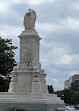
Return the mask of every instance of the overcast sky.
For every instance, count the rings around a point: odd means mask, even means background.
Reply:
[[[74,73],[79,74],[79,0],[0,0],[0,35],[3,39],[4,38],[12,39],[13,43],[13,45],[17,46],[18,48],[15,52],[16,54],[15,58],[17,62],[19,62],[19,39],[17,36],[24,30],[23,23],[23,19],[25,14],[29,8],[33,9],[35,10],[37,14],[36,29],[40,37],[42,37],[42,39],[40,42],[40,61],[42,66],[47,74],[47,79],[46,77],[47,83],[48,84],[52,84],[54,88],[54,90],[60,90],[64,88],[64,81],[70,77],[70,76],[76,74]]]

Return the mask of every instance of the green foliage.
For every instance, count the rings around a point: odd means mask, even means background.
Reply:
[[[54,90],[52,85],[48,85],[48,89],[49,93],[54,93]]]
[[[70,89],[75,91],[79,91],[79,81],[74,81],[76,82],[72,82],[70,88]]]
[[[70,88],[59,91],[57,91],[54,93],[58,95],[57,96],[61,98],[63,100],[65,100],[63,101],[67,104],[65,105],[70,104],[79,104],[79,81],[76,81],[72,83],[70,87]]]
[[[63,100],[65,100],[63,101],[67,104],[65,105],[69,104],[71,105],[72,104],[79,104],[79,91],[74,91],[70,89],[66,89],[61,91],[57,91],[54,93],[58,95],[57,96],[61,98]]]
[[[72,104],[79,104],[79,91],[73,91],[73,95],[71,97]]]
[[[73,93],[73,91],[68,89],[66,89],[64,90],[55,92],[55,95],[56,93],[58,97],[59,97],[63,100],[65,100],[63,101],[67,104],[71,104],[71,97]]]
[[[1,76],[0,78],[0,92],[7,92],[8,90],[10,81],[8,80],[4,80]]]
[[[12,40],[10,39],[2,39],[0,36],[0,74],[5,75],[9,74],[12,70],[15,65],[16,65],[16,61],[14,59],[14,55],[15,55],[13,51],[13,50],[17,48],[13,46],[12,45]]]
[[[71,104],[71,98],[73,94],[73,91],[68,89],[64,89],[66,90],[63,90],[63,98],[61,98],[65,100],[63,101],[67,104]]]
[[[10,74],[10,73],[13,69],[13,68],[16,64],[16,60],[15,62],[14,57],[15,53],[12,51],[17,48],[14,46],[12,46],[12,40],[10,39],[2,39],[0,36],[0,74],[5,76]],[[1,77],[0,78],[0,91],[3,92],[8,91],[9,83],[10,82],[9,79],[6,80]]]

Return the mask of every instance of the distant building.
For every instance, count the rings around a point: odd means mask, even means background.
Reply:
[[[67,79],[64,83],[64,88],[66,88],[70,87],[70,86],[72,82],[79,81],[79,74],[74,74],[74,76],[71,76],[68,81]]]
[[[69,80],[66,80],[64,83],[64,88],[68,88],[69,86]]]

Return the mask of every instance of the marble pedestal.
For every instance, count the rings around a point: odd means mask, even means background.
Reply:
[[[0,93],[0,111],[56,111],[57,108],[64,108],[65,106],[64,102],[54,94],[37,93],[36,93]]]
[[[17,65],[17,66],[14,67],[12,73],[11,71],[12,77],[10,85],[8,92],[12,93],[15,92],[30,92],[28,93],[33,92],[48,93],[46,82],[46,80],[45,79],[47,74],[44,71],[44,69],[41,69],[41,65],[39,61],[39,49],[40,41],[41,39],[36,31],[37,30],[32,29],[34,30],[21,31],[23,32],[18,36],[20,39],[20,61]]]

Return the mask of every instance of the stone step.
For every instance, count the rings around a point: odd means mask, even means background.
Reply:
[[[1,94],[0,99],[3,98],[24,98],[37,99],[53,99],[62,100],[58,97],[51,97],[47,96],[49,97],[45,96],[47,97],[43,96],[34,96],[30,95],[32,96],[28,95],[2,95]]]
[[[35,103],[40,103],[38,102],[43,103],[51,103],[55,104],[60,103],[60,104],[65,103],[61,100],[55,99],[52,100],[52,99],[47,100],[49,99],[35,99],[21,98],[16,99],[18,98],[0,98],[0,103],[7,103],[5,102],[10,103],[30,103],[28,102]]]

